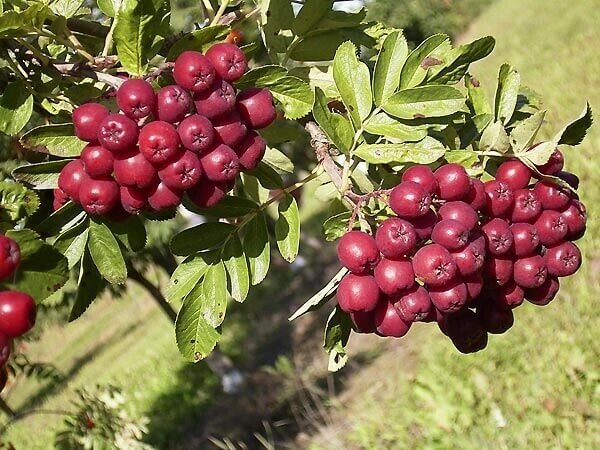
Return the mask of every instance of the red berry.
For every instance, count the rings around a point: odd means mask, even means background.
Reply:
[[[196,107],[197,113],[206,117],[211,120],[228,112],[233,111],[235,107],[236,97],[234,88],[228,83],[222,80],[217,82],[209,90],[199,93],[194,96],[194,102]]]
[[[242,123],[239,114],[235,110],[218,118],[213,121],[214,132],[218,142],[222,143],[232,148],[236,148],[242,141],[246,135],[247,131],[246,124]]]
[[[200,53],[195,51],[185,51],[179,55],[175,62],[173,70],[173,76],[177,84],[187,90],[190,90],[195,93],[206,91],[211,87],[216,80],[216,72],[209,59]]]
[[[457,314],[450,315],[443,318],[440,328],[448,335],[457,349],[462,353],[474,353],[486,347],[488,338],[487,332],[485,331],[476,314],[470,310],[466,309]]]
[[[548,246],[556,245],[560,242],[567,236],[568,230],[567,224],[563,216],[559,212],[551,210],[545,210],[536,221],[534,225],[538,233],[541,244]]]
[[[412,324],[403,320],[392,303],[386,299],[382,299],[376,307],[374,314],[376,330],[379,335],[386,337],[401,337],[407,334]]]
[[[485,278],[494,286],[503,286],[510,282],[513,278],[513,272],[514,264],[511,257],[503,256],[491,256],[486,259],[484,266]]]
[[[391,297],[395,297],[403,291],[413,286],[415,281],[414,274],[411,262],[407,260],[392,260],[383,258],[377,265],[374,270],[375,280],[381,291],[385,294]]]
[[[120,199],[119,186],[112,178],[105,178],[103,179],[89,179],[82,183],[79,193],[81,205],[86,212],[92,215],[102,215],[106,214],[116,206]]]
[[[360,231],[350,231],[343,236],[339,241],[337,248],[337,252],[338,258],[342,265],[349,269],[353,273],[359,274],[371,272],[379,261],[380,255],[374,239],[367,233]]]
[[[239,93],[237,97],[237,109],[245,123],[252,129],[261,129],[267,127],[276,119],[277,113],[273,104],[273,98],[271,92],[265,89],[255,88],[251,88]]]
[[[246,170],[248,171],[254,169],[263,158],[266,150],[266,141],[254,131],[249,131],[237,149],[235,150],[239,158],[241,170]]]
[[[514,263],[514,273],[513,275],[515,283],[525,289],[535,288],[541,286],[545,281],[548,274],[548,270],[545,264],[543,256],[538,255],[534,255],[528,257],[517,259]]]
[[[221,182],[233,180],[239,172],[239,159],[236,153],[229,147],[223,144],[218,144],[207,153],[201,156],[200,160],[201,162],[202,168],[207,178],[212,181]]]
[[[455,201],[451,202],[448,202],[441,206],[438,212],[440,219],[451,219],[460,222],[466,226],[470,231],[477,226],[479,218],[475,210],[468,204],[462,201]]]
[[[177,123],[184,119],[187,114],[190,110],[192,103],[192,99],[188,92],[180,86],[176,85],[169,85],[160,89],[157,95],[157,112],[159,120],[171,123]]]
[[[581,253],[577,246],[570,242],[564,242],[556,246],[548,248],[544,256],[544,261],[548,270],[548,274],[552,276],[563,277],[569,276],[575,273],[580,268],[582,261]]]
[[[519,189],[514,192],[514,203],[510,217],[513,222],[533,222],[538,218],[542,211],[542,205],[534,191],[529,189]]]
[[[80,187],[84,181],[88,180],[89,178],[85,172],[81,160],[77,159],[70,162],[64,166],[60,173],[58,180],[58,187],[70,197],[74,202],[79,202],[79,193]]]
[[[199,158],[192,151],[184,151],[174,160],[163,166],[158,172],[159,177],[163,183],[172,189],[181,191],[189,189],[195,185],[200,179],[202,175],[202,169]]]
[[[423,287],[416,284],[403,294],[397,302],[395,302],[395,306],[400,316],[404,321],[409,323],[417,321],[422,321],[427,318],[433,306],[428,291]]]
[[[224,43],[219,43],[210,47],[206,52],[206,56],[210,61],[215,69],[216,73],[222,78],[227,81],[235,81],[242,77],[247,68],[246,58],[242,50],[234,44]]]
[[[432,233],[434,227],[437,222],[437,216],[433,210],[429,210],[425,215],[415,218],[410,219],[409,221],[413,226],[415,230],[418,240],[423,241],[428,240]]]
[[[435,226],[432,233],[432,241],[450,250],[458,250],[465,247],[468,241],[469,235],[469,230],[465,224],[451,219],[445,219],[438,222]]]
[[[540,181],[534,187],[534,191],[542,205],[543,209],[561,211],[565,209],[569,203],[570,199],[570,196],[566,190],[550,182]]]
[[[457,266],[459,273],[463,276],[471,275],[481,270],[485,261],[485,241],[479,241],[469,240],[466,246],[461,250],[450,252]]]
[[[355,312],[349,314],[352,321],[354,325],[356,332],[365,334],[370,333],[374,333],[376,330],[375,323],[374,312],[371,311],[367,312]]]
[[[402,178],[402,182],[410,181],[416,183],[420,185],[431,195],[437,194],[438,190],[438,185],[437,180],[433,172],[428,166],[424,165],[417,165],[410,167],[403,173]]]
[[[209,208],[219,203],[232,188],[227,182],[218,183],[211,181],[206,178],[201,178],[199,182],[187,192],[189,198],[196,206],[203,208]]]
[[[463,282],[466,287],[469,301],[472,301],[478,298],[481,293],[483,289],[484,283],[484,279],[481,273],[475,273],[470,275],[463,278]]]
[[[486,303],[477,307],[476,313],[479,320],[483,327],[488,333],[495,334],[503,334],[514,325],[514,316],[512,310],[508,308],[503,308],[491,303]]]
[[[109,115],[109,110],[103,105],[96,103],[86,103],[74,109],[72,116],[75,134],[82,140],[89,142],[93,142],[97,140],[100,125],[105,118]]]
[[[481,230],[486,240],[486,249],[493,255],[502,255],[507,253],[513,247],[513,236],[509,226],[505,220],[498,218],[494,218],[482,226]]]
[[[564,157],[561,151],[556,148],[551,155],[547,163],[541,166],[536,167],[541,173],[550,175],[562,170],[564,165]]]
[[[208,149],[213,144],[215,137],[215,133],[211,121],[203,116],[195,114],[184,119],[179,125],[177,129],[182,145],[186,148],[196,153],[200,153]]]
[[[380,291],[374,277],[370,275],[358,275],[350,273],[345,276],[340,283],[337,289],[337,293],[338,303],[341,309],[346,312],[362,312],[373,311],[377,306],[380,296]]]
[[[503,181],[514,191],[514,190],[526,188],[529,184],[532,174],[531,170],[524,164],[520,161],[515,159],[516,160],[509,160],[502,163],[498,168],[496,174],[496,180]]]
[[[135,187],[125,186],[120,186],[120,198],[122,207],[127,213],[131,214],[136,215],[140,213],[146,208],[147,204],[147,197],[145,192],[141,189]]]
[[[98,140],[103,147],[113,152],[120,152],[131,149],[136,145],[139,133],[137,123],[130,118],[120,114],[110,114],[101,122],[98,134]]]
[[[158,182],[148,190],[148,203],[154,211],[160,211],[173,208],[177,206],[181,203],[182,193],[179,191],[174,190],[170,188],[162,182]]]
[[[176,128],[170,123],[162,121],[153,121],[145,125],[141,130],[139,136],[139,147],[140,151],[149,162],[156,163],[163,163],[171,160],[178,154],[180,141]]]
[[[375,237],[376,243],[379,250],[386,258],[397,259],[407,255],[416,247],[417,236],[415,230],[412,224],[402,219],[393,217],[386,220],[380,224],[376,232]]]
[[[429,211],[431,203],[431,198],[425,189],[420,184],[408,181],[400,184],[393,189],[390,195],[389,204],[392,210],[399,216],[405,218],[414,218],[422,216]]]
[[[0,280],[3,280],[13,275],[17,269],[21,261],[21,254],[19,245],[14,240],[9,238],[4,235],[0,235]]]
[[[565,210],[561,214],[567,226],[568,230],[567,238],[571,239],[577,239],[586,230],[587,214],[584,204],[577,200],[573,199]]]
[[[485,190],[484,183],[477,179],[473,178],[471,187],[468,194],[465,196],[464,201],[470,205],[474,210],[478,211],[482,211],[486,207],[487,203],[487,196]]]
[[[514,281],[510,281],[502,286],[496,291],[492,294],[493,303],[503,308],[515,308],[519,306],[523,303],[524,299],[524,290],[518,285]]]
[[[530,289],[525,290],[525,297],[529,302],[539,306],[544,306],[550,303],[555,297],[559,290],[560,285],[558,279],[552,276],[548,276],[545,282],[540,286],[536,288]]]
[[[468,293],[466,285],[460,279],[456,279],[443,286],[433,286],[429,288],[429,294],[432,302],[438,310],[444,313],[452,313],[458,311],[467,303],[468,297]]]
[[[513,223],[510,227],[513,237],[513,249],[516,257],[523,257],[531,255],[537,250],[540,244],[539,236],[537,230],[533,225],[526,223]]]
[[[151,84],[142,79],[127,79],[119,88],[116,97],[117,104],[120,110],[127,116],[133,119],[139,119],[148,116],[155,110],[156,102],[155,94]]]
[[[10,356],[11,351],[10,340],[8,337],[1,333],[0,334],[0,370],[4,368]],[[0,386],[0,391],[1,391],[3,386]]]
[[[424,246],[416,252],[412,260],[414,273],[421,280],[430,286],[445,286],[457,275],[457,266],[448,250],[440,245],[436,244],[430,244]]]
[[[114,160],[113,153],[101,146],[92,144],[88,144],[83,150],[81,154],[81,161],[85,171],[90,177],[95,178],[110,176],[113,171],[113,162]]]
[[[485,210],[488,215],[492,217],[500,217],[511,211],[514,203],[514,196],[513,192],[507,183],[497,180],[492,180],[484,183],[484,187],[487,197],[487,202]]]
[[[450,164],[443,165],[435,171],[435,176],[438,182],[439,190],[439,195],[441,199],[450,201],[462,199],[468,195],[471,189],[471,180],[464,167],[458,164],[452,163]]]
[[[136,148],[129,151],[117,154],[114,161],[114,175],[117,182],[122,186],[130,186],[145,189],[149,187],[156,181],[157,173],[154,167]]]
[[[15,338],[23,335],[33,328],[36,320],[36,305],[34,299],[30,296],[24,293],[15,291],[2,291],[0,294],[0,333],[9,338]]]
[[[68,195],[61,189],[57,188],[53,190],[54,201],[53,199],[53,210],[55,211],[59,209],[67,203],[70,199]]]

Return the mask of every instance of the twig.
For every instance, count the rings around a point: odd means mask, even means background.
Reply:
[[[149,72],[148,74],[144,76],[144,79],[150,82],[154,81],[156,79],[166,72],[169,72],[173,70],[174,64],[173,62],[164,62],[166,63],[161,63],[158,67]]]

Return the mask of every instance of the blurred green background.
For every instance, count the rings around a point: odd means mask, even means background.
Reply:
[[[31,360],[53,362],[65,377],[61,382],[18,379],[10,386],[4,399],[19,413],[35,405],[50,409],[67,409],[74,396],[74,388],[108,382],[123,387],[131,415],[149,417],[147,442],[158,449],[249,448],[372,449],[425,448],[600,449],[600,322],[597,312],[600,290],[600,238],[595,206],[600,197],[599,164],[594,155],[600,144],[600,129],[594,127],[582,146],[566,153],[566,167],[582,177],[581,195],[589,210],[588,234],[581,242],[586,263],[578,274],[564,282],[557,301],[543,308],[527,304],[517,310],[515,326],[504,336],[492,336],[487,349],[474,355],[461,356],[434,326],[416,325],[404,340],[387,340],[353,335],[350,345],[351,361],[339,375],[326,373],[326,356],[319,347],[327,310],[289,325],[286,316],[337,269],[331,257],[332,244],[323,252],[323,241],[316,233],[322,208],[309,187],[304,191],[302,213],[306,222],[302,254],[306,265],[275,265],[268,283],[255,290],[245,304],[236,306],[227,319],[222,349],[245,375],[246,389],[236,394],[223,394],[219,379],[204,365],[184,364],[176,349],[172,328],[163,313],[133,285],[122,300],[101,299],[77,323],[47,328],[39,340],[26,345]],[[596,52],[600,36],[600,5],[598,0],[423,0],[389,0],[370,3],[371,17],[405,29],[414,43],[435,32],[450,32],[458,42],[490,34],[498,39],[493,55],[472,70],[492,95],[499,65],[508,61],[520,70],[523,82],[541,94],[549,111],[545,132],[549,135],[580,112],[586,99],[600,109],[600,60]],[[16,449],[51,449],[54,434],[61,426],[61,418],[50,414],[29,416],[7,429],[0,441],[13,443]],[[154,282],[166,283],[159,274]]]

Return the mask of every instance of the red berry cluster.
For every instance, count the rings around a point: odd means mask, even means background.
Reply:
[[[252,88],[237,93],[231,83],[239,79],[247,69],[245,54],[236,45],[221,43],[213,46],[204,54],[194,51],[186,51],[179,56],[173,66],[175,84],[163,87],[156,94],[151,84],[142,79],[129,79],[122,84],[115,95],[120,113],[110,113],[106,107],[97,103],[84,104],[73,111],[73,122],[76,135],[88,143],[79,159],[69,162],[61,172],[55,192],[55,210],[71,199],[79,204],[90,214],[121,218],[146,210],[159,211],[179,206],[185,191],[191,201],[200,207],[210,207],[219,202],[234,186],[238,172],[254,169],[264,156],[266,143],[254,130],[263,128],[272,123],[276,116],[271,93],[266,89]]]
[[[16,291],[0,291],[0,393],[7,382],[8,375],[6,365],[11,352],[11,339],[25,334],[34,326],[36,317],[36,304],[32,297],[24,293]],[[4,280],[13,276],[19,266],[21,258],[20,249],[17,243],[4,235],[0,235],[0,280]]]
[[[343,278],[337,290],[339,307],[349,314],[358,332],[398,337],[405,336],[414,321],[435,322],[461,352],[475,352],[487,346],[488,333],[499,334],[509,329],[514,321],[512,310],[526,299],[537,305],[547,305],[556,295],[559,288],[558,278],[573,275],[581,265],[581,253],[573,242],[585,234],[586,212],[584,205],[568,191],[552,183],[534,179],[532,171],[519,160],[507,160],[499,166],[494,180],[484,182],[470,177],[461,165],[444,164],[434,172],[425,165],[412,166],[403,173],[402,180],[390,193],[389,206],[396,215],[379,224],[374,237],[362,231],[350,231],[341,238],[338,247],[339,261],[352,272]],[[563,171],[563,156],[557,149],[547,164],[538,168],[543,173],[558,176],[577,188],[578,180],[575,175]]]

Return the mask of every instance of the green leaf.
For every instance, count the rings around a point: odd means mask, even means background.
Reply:
[[[460,142],[460,148],[465,148],[472,144],[476,139],[480,137],[482,133],[489,125],[493,119],[493,114],[482,114],[480,115],[476,115],[471,118],[468,118],[463,126],[459,128],[457,132]]]
[[[302,8],[301,8],[292,25],[292,31],[298,36],[304,36],[314,30],[315,27],[332,7],[333,5],[333,0],[306,0]]]
[[[517,153],[525,151],[531,147],[545,119],[546,111],[540,111],[523,121],[518,123],[512,131],[510,135],[510,142],[514,152]]]
[[[170,247],[174,254],[180,256],[187,256],[197,252],[213,248],[220,245],[235,231],[235,227],[231,224],[220,222],[208,222],[184,230],[177,234],[171,241]]]
[[[350,219],[353,214],[349,211],[344,211],[342,212],[330,217],[324,222],[322,227],[322,231],[327,241],[334,241],[340,238],[347,233],[349,226]]]
[[[386,144],[365,144],[361,145],[355,150],[354,155],[359,158],[365,161],[374,164],[403,163],[430,164],[443,157],[446,151],[444,145],[434,138],[428,136],[421,141],[414,143]]]
[[[593,123],[593,115],[591,105],[587,102],[583,112],[577,119],[570,123],[561,130],[560,137],[558,144],[575,146],[580,144],[586,136],[587,132]]]
[[[16,180],[32,186],[39,190],[48,189],[54,189],[58,187],[58,178],[61,170],[71,160],[63,160],[59,161],[56,161],[24,165],[13,170],[12,175]]]
[[[493,151],[501,153],[506,153],[510,148],[510,141],[503,124],[501,121],[497,121],[487,127],[482,134],[479,145],[479,149],[486,152]]]
[[[489,100],[485,91],[482,87],[478,79],[468,74],[465,78],[465,85],[468,91],[468,99],[473,111],[476,115],[492,114],[493,112]]]
[[[3,38],[24,36],[37,30],[42,28],[46,19],[51,12],[48,6],[40,2],[41,3],[34,3],[23,11],[9,10],[0,15],[0,34]]]
[[[248,295],[250,283],[250,277],[247,260],[243,250],[242,244],[238,235],[234,234],[226,245],[223,251],[223,260],[229,279],[229,291],[232,297],[239,302],[243,302]]]
[[[437,34],[429,37],[410,53],[402,69],[400,80],[400,89],[410,88],[419,85],[425,78],[430,67],[442,64],[442,61],[438,58],[449,51],[451,47],[449,37],[444,34]]]
[[[49,6],[52,11],[56,14],[64,17],[69,18],[73,17],[82,6],[83,6],[84,0],[54,0]]]
[[[339,94],[333,78],[333,73],[331,65],[324,66],[320,65],[312,65],[308,67],[307,66],[295,67],[290,70],[290,75],[296,76],[308,82],[312,86],[321,88],[327,97],[332,98],[339,98]]]
[[[58,249],[67,259],[69,269],[73,268],[82,258],[86,248],[88,240],[89,231],[87,222],[83,222],[61,234],[54,243],[54,247]]]
[[[116,222],[108,220],[103,220],[119,242],[128,249],[134,252],[137,252],[145,248],[147,239],[146,229],[142,220],[139,216],[133,216],[125,221]]]
[[[36,226],[36,230],[44,236],[53,236],[68,229],[73,225],[81,220],[85,217],[85,213],[82,211],[81,207],[73,202],[69,201],[62,207],[48,216]]]
[[[367,118],[371,111],[372,105],[372,96],[369,69],[366,65],[358,60],[356,53],[357,49],[352,42],[346,42],[340,46],[336,52],[333,64],[333,76],[342,100],[355,126],[360,129],[363,120]]]
[[[288,320],[292,321],[305,314],[316,310],[322,307],[335,293],[340,282],[349,271],[345,268],[341,268],[326,285],[308,300],[290,316]]]
[[[500,67],[498,78],[498,84],[495,96],[495,117],[497,121],[501,121],[504,125],[508,124],[513,115],[517,102],[520,86],[520,75],[513,67],[507,64],[505,64]]]
[[[179,351],[188,361],[197,362],[205,358],[213,350],[220,338],[219,334],[208,322],[203,316],[202,311],[204,299],[201,293],[198,295],[188,296],[182,306],[176,318],[175,327],[176,340]]]
[[[199,215],[209,217],[226,218],[241,217],[249,213],[258,208],[258,205],[250,200],[241,197],[231,196],[225,196],[218,204],[209,208],[200,208],[197,206],[186,197],[183,202],[185,208]]]
[[[311,110],[314,100],[314,93],[308,84],[299,78],[291,76],[286,76],[274,83],[266,85],[257,84],[257,86],[268,88],[273,96],[280,104],[283,110],[285,117],[289,119],[298,119],[308,114]]]
[[[228,33],[229,33],[230,27],[225,25],[215,25],[196,30],[187,34],[175,42],[170,48],[167,55],[167,61],[174,61],[182,52],[190,50],[204,52],[215,43],[224,40]]]
[[[7,85],[4,91],[0,97],[0,132],[12,136],[18,134],[25,126],[28,122],[33,112],[33,96],[22,81],[19,80]],[[0,16],[0,23],[2,18]],[[12,11],[6,14],[12,13]]]
[[[298,254],[300,237],[300,221],[298,207],[295,199],[292,195],[288,194],[279,202],[278,210],[279,214],[275,227],[275,236],[280,253],[285,260],[291,263],[295,260]]]
[[[227,280],[225,268],[223,262],[220,260],[209,266],[204,276],[204,280],[201,284],[203,301],[202,308],[202,313],[204,317],[210,325],[216,328],[223,322],[227,306],[228,295],[227,290]]]
[[[257,285],[266,277],[270,263],[270,246],[265,214],[261,212],[245,227],[245,234],[243,242],[244,252],[248,260],[252,285]]]
[[[72,124],[52,124],[50,125],[45,125],[34,128],[23,135],[21,139],[22,145],[30,150],[42,153],[47,153],[55,156],[64,157],[78,157],[87,143],[81,140],[74,135],[74,130]]]
[[[98,271],[92,260],[90,255],[87,251],[83,257],[78,282],[78,287],[75,300],[69,316],[69,322],[72,322],[81,316],[98,296],[106,286],[106,283]]]
[[[212,253],[198,253],[188,257],[176,268],[171,277],[165,291],[165,298],[170,302],[176,302],[181,301],[193,290],[205,273],[214,256]]]
[[[167,3],[163,0],[123,0],[117,13],[113,36],[120,62],[125,70],[130,74],[140,76],[146,73],[148,62],[152,56],[151,51],[159,26],[168,10]]]
[[[91,219],[89,230],[88,248],[95,264],[103,278],[112,284],[124,284],[127,278],[127,270],[124,258],[116,238],[106,224],[96,219]]]
[[[377,135],[386,137],[389,140],[393,140],[397,143],[406,142],[417,142],[423,139],[427,136],[427,126],[414,126],[400,121],[391,117],[385,113],[381,112],[369,118],[364,127],[366,132]]]
[[[329,61],[333,59],[336,52],[343,43],[350,41],[356,45],[371,48],[376,41],[364,32],[368,25],[364,24],[359,26],[353,26],[345,28],[322,30],[317,30],[304,38],[291,49],[290,54],[290,58],[297,61]]]
[[[269,200],[270,194],[270,190],[266,189],[261,185],[256,177],[249,175],[245,173],[241,173],[241,177],[243,184],[243,190],[246,195],[254,201],[259,204],[263,204]]]
[[[268,0],[260,3],[261,14],[260,21],[262,28],[261,33],[265,43],[265,47],[270,54],[272,60],[276,60],[276,53],[285,53],[293,39],[291,28],[295,17],[291,2],[287,0]]]
[[[313,109],[313,115],[316,121],[332,143],[341,151],[345,153],[349,152],[352,146],[354,137],[354,130],[350,121],[341,115],[330,111],[328,107],[328,102],[323,91],[319,88],[315,88],[315,101]]]
[[[38,209],[40,205],[40,199],[36,193],[19,183],[12,182],[13,181],[0,181],[0,217],[3,217],[3,220],[17,221],[25,217],[33,215]]]
[[[288,75],[288,71],[285,67],[278,65],[266,65],[249,69],[234,85],[239,89],[244,89],[258,85],[263,86],[267,86],[276,83],[280,80]]]
[[[10,230],[6,231],[5,235],[15,241],[19,244],[20,254],[22,259],[29,258],[43,247],[44,243],[40,238],[40,236],[35,231],[28,229],[14,230]]]
[[[453,150],[448,152],[444,155],[444,159],[449,163],[454,163],[459,164],[466,168],[471,176],[482,173],[482,169],[479,155],[477,152],[469,150]]]
[[[352,328],[352,323],[349,315],[336,306],[330,315],[327,322],[325,330],[323,346],[329,354],[329,358],[328,371],[335,372],[344,367],[347,362],[348,358],[345,348],[348,342]]]
[[[493,50],[495,46],[495,39],[490,36],[486,36],[469,43],[460,46],[450,51],[448,57],[447,63],[433,70],[433,76],[430,72],[428,76],[428,82],[434,82],[437,84],[456,83],[464,76],[468,69],[470,64],[474,62],[482,59],[489,55]]]
[[[409,52],[407,41],[401,31],[394,31],[388,35],[383,44],[378,56],[374,70],[373,81],[373,93],[375,104],[380,107],[399,87],[401,72]]]
[[[384,103],[383,108],[387,113],[393,116],[404,119],[414,119],[447,116],[462,111],[468,111],[463,94],[457,89],[451,86],[442,86],[431,85],[402,90],[392,96]]]
[[[257,167],[250,171],[246,171],[247,175],[254,177],[258,179],[261,185],[267,189],[272,190],[282,189],[284,187],[282,178],[274,169],[267,165],[263,162],[260,162]]]
[[[120,7],[122,0],[98,0],[97,3],[100,10],[107,16],[113,18],[115,17]]]
[[[283,172],[290,173],[294,173],[294,165],[290,158],[281,151],[275,148],[267,146],[265,154],[261,160],[273,168]]]

